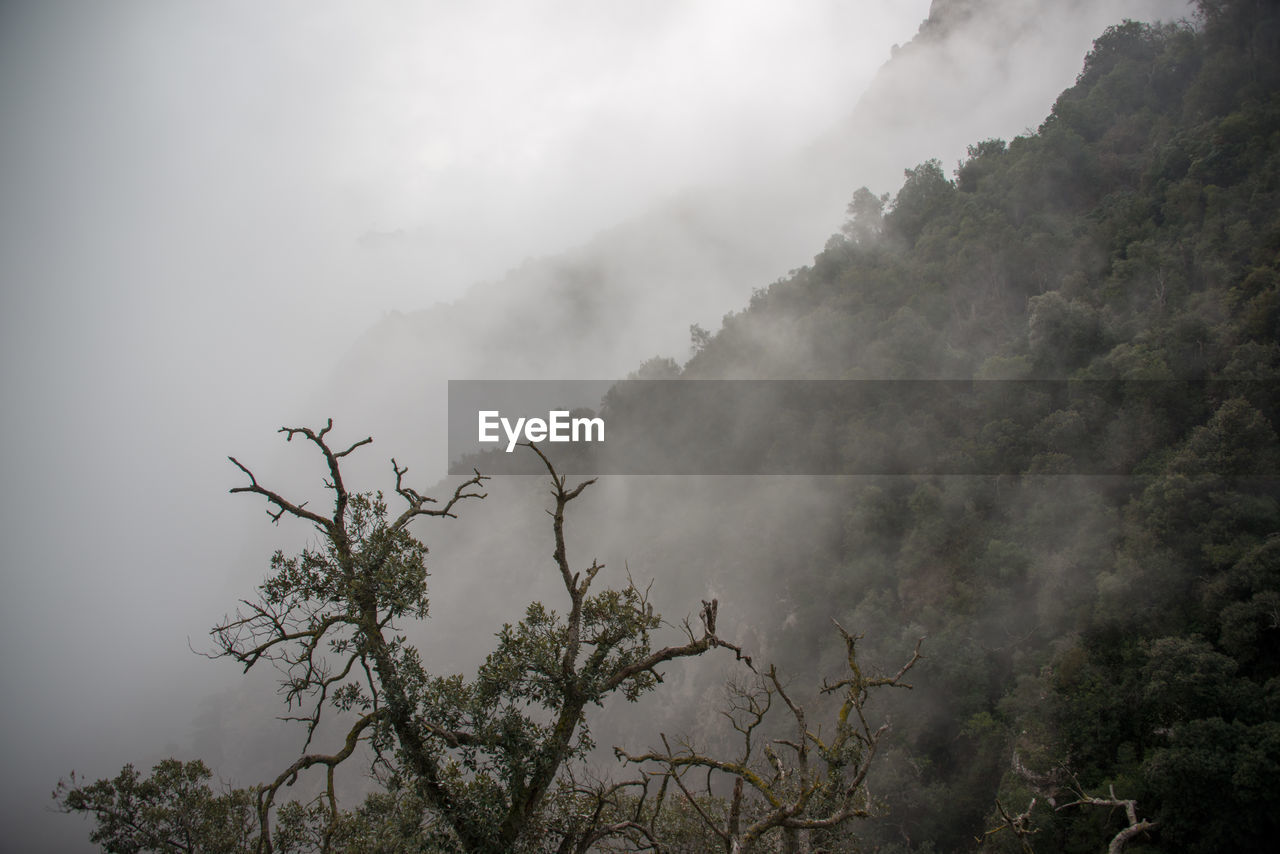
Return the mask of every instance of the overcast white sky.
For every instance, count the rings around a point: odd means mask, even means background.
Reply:
[[[6,135],[6,166],[22,172],[20,199],[57,196],[43,205],[32,238],[95,234],[127,249],[172,250],[189,262],[194,248],[214,278],[243,279],[248,271],[229,259],[272,257],[354,249],[363,234],[399,234],[422,251],[412,277],[373,275],[355,259],[324,295],[360,306],[415,308],[458,291],[477,268],[498,273],[528,254],[554,252],[680,188],[802,144],[849,106],[894,43],[909,39],[928,8],[926,0],[817,0],[798,13],[792,4],[711,0],[628,3],[560,0],[534,3],[323,3],[195,2],[31,3],[5,9],[5,114],[21,118]],[[315,292],[305,281],[279,285],[289,298]]]

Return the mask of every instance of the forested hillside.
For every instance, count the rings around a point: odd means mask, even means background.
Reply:
[[[1074,0],[1061,4],[1020,0],[935,0],[916,37],[893,51],[866,91],[830,103],[830,129],[805,149],[732,180],[709,181],[618,224],[602,223],[601,231],[574,248],[548,247],[545,256],[531,258],[499,279],[474,283],[462,298],[423,311],[389,314],[352,348],[338,374],[316,399],[342,423],[360,423],[393,446],[444,443],[434,415],[444,399],[429,383],[463,378],[617,379],[653,352],[684,356],[689,323],[711,326],[725,311],[740,308],[756,288],[810,258],[827,232],[837,225],[851,189],[865,182],[880,192],[896,186],[903,168],[922,158],[959,156],[974,137],[1020,130],[1039,121],[1051,100],[1070,80],[1092,38],[1123,16],[1172,18],[1187,13],[1184,0]],[[409,384],[423,392],[403,394]]]
[[[796,608],[787,638],[797,662],[821,650],[831,609],[889,656],[923,628],[931,650],[914,695],[896,698],[899,747],[874,789],[889,809],[870,834],[879,850],[1018,850],[1024,839],[1042,851],[1102,851],[1128,821],[1120,805],[1079,804],[1083,795],[1136,800],[1138,820],[1156,823],[1131,841],[1129,850],[1193,851],[1258,850],[1277,832],[1280,765],[1280,506],[1276,478],[1280,364],[1280,18],[1273,2],[1201,2],[1198,27],[1125,22],[1099,37],[1078,78],[1034,135],[976,142],[954,173],[935,160],[914,167],[892,200],[860,189],[845,227],[807,267],[755,293],[749,308],[731,315],[683,368],[655,359],[643,374],[687,378],[942,378],[1209,381],[1205,398],[1156,401],[1125,396],[1160,384],[1083,384],[1079,399],[1060,409],[1024,400],[997,410],[967,450],[977,458],[1015,459],[1022,477],[853,478],[840,491],[839,541],[796,540],[780,598]],[[810,440],[838,456],[884,438],[858,433],[848,413],[830,412]],[[1107,452],[1134,476],[1094,478],[1073,475],[1085,450]],[[911,443],[909,422],[891,442]],[[1038,830],[1020,839],[1010,824]]]

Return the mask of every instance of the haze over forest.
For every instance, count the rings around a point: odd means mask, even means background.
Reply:
[[[1259,466],[1228,475],[1275,475],[1274,214],[1274,69],[1249,51],[1275,44],[1265,27],[1241,36],[1230,17],[1202,44],[1184,28],[1120,29],[1080,74],[1092,41],[1125,18],[1173,21],[1194,11],[1182,2],[822,2],[804,10],[726,3],[383,8],[131,3],[8,5],[0,12],[0,104],[11,125],[0,139],[5,370],[4,674],[13,694],[6,713],[5,850],[87,850],[88,823],[51,813],[48,791],[73,768],[91,780],[171,756],[204,759],[222,779],[251,786],[296,757],[297,732],[278,724],[272,676],[201,659],[209,627],[262,579],[270,552],[315,543],[303,526],[272,528],[253,499],[225,494],[244,480],[225,455],[251,463],[261,481],[321,499],[318,460],[278,441],[277,426],[334,424],[341,438],[375,437],[347,469],[358,488],[388,488],[392,454],[424,491],[444,475],[443,389],[446,378],[620,378],[641,369],[663,376],[1249,379],[1264,389],[1160,422],[1103,424],[1165,492],[1071,480],[1001,489],[962,482],[605,479],[569,524],[573,551],[655,581],[657,609],[675,620],[716,596],[729,640],[811,682],[835,659],[829,617],[868,633],[868,651],[887,665],[924,632],[942,647],[893,711],[902,738],[876,785],[900,806],[865,832],[880,850],[962,850],[993,818],[994,797],[1026,796],[1006,774],[1011,745],[1035,762],[1068,744],[1089,787],[1120,780],[1172,815],[1186,806],[1162,769],[1195,766],[1151,733],[1180,727],[1224,754],[1258,743],[1257,775],[1274,766],[1274,627],[1267,628],[1276,501],[1272,484],[1200,482],[1185,507],[1169,497],[1184,479],[1223,475],[1206,456],[1211,431]],[[441,674],[473,668],[531,596],[555,597],[542,485],[502,478],[454,524],[430,525],[432,618],[417,632]],[[660,728],[693,728],[723,673],[700,660],[635,709],[613,703],[592,725],[599,743],[645,747]],[[975,452],[1025,453],[1028,472],[1054,473],[1040,453],[1071,455],[1084,427],[1064,415],[1009,409],[1006,445],[986,434]],[[1255,816],[1258,833],[1268,785],[1249,780],[1192,829],[1166,817],[1152,844],[1192,851],[1225,816]],[[1218,729],[1155,674],[1155,650],[1205,676],[1194,702],[1236,709]],[[1044,850],[1107,839],[1116,829],[1069,817],[1045,824]],[[1084,721],[1124,719],[1133,708],[1103,708],[1107,684],[1144,697],[1138,724],[1083,736]],[[893,200],[874,213],[845,210],[859,185]],[[691,346],[691,323],[712,333]]]

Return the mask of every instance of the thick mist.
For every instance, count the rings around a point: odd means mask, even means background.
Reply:
[[[710,1],[688,4],[347,4],[41,3],[0,7],[0,177],[0,284],[3,288],[4,641],[7,850],[85,850],[88,825],[49,812],[48,790],[72,768],[93,779],[170,755],[203,757],[225,778],[251,784],[294,746],[266,723],[278,709],[267,678],[243,682],[232,665],[201,660],[207,628],[253,588],[272,550],[307,544],[310,531],[271,526],[257,501],[225,492],[242,481],[225,456],[233,453],[267,482],[320,496],[316,459],[273,433],[282,424],[319,424],[332,415],[344,436],[377,438],[352,467],[358,487],[386,487],[390,455],[409,463],[424,489],[443,473],[443,380],[466,376],[620,377],[654,354],[686,358],[690,322],[712,327],[769,281],[808,261],[840,223],[849,194],[862,183],[881,193],[898,187],[902,169],[935,155],[950,165],[969,143],[1035,126],[1076,72],[1092,38],[1119,18],[1179,16],[1182,2],[971,3],[973,15],[920,28],[927,2],[827,2],[797,9]],[[699,486],[700,505],[728,509],[759,538],[743,541],[722,529],[713,565],[689,566],[711,552],[700,535],[725,519],[685,516],[669,545],[652,533],[672,524],[667,511],[647,519],[663,488],[602,483],[579,554],[661,577],[660,605],[672,618],[699,596],[748,590],[781,572],[761,542],[795,531],[821,492],[782,483],[790,513],[774,518],[723,483]],[[541,489],[510,483],[455,533],[420,532],[433,548],[438,623],[426,630],[458,669],[534,589],[514,584],[519,602],[470,569],[501,552],[500,578],[516,582],[543,569]],[[466,536],[502,532],[477,548]]]

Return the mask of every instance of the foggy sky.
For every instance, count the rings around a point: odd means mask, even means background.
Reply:
[[[286,479],[297,469],[280,459],[276,426],[324,420],[314,395],[354,340],[385,311],[426,308],[535,255],[558,253],[692,185],[749,180],[756,168],[801,149],[843,118],[894,45],[909,41],[929,8],[927,0],[821,0],[805,5],[698,0],[639,3],[558,2],[528,3],[86,2],[0,4],[0,284],[3,288],[3,608],[4,842],[34,851],[86,846],[87,824],[47,813],[49,789],[72,768],[94,778],[184,751],[205,697],[237,680],[236,667],[201,660],[189,651],[266,566],[259,532],[298,546],[307,532],[270,530],[259,504],[225,495],[239,481],[227,453]],[[1045,74],[1070,79],[1082,54]],[[1039,123],[1055,91],[1053,87],[1026,125]]]

